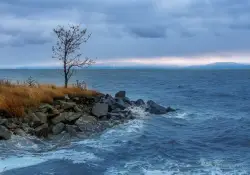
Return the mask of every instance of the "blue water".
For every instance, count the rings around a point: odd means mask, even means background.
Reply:
[[[75,79],[87,81],[89,87],[103,92],[112,94],[120,90],[126,90],[128,96],[132,99],[142,98],[146,100],[151,99],[163,105],[179,109],[177,113],[159,116],[150,115],[137,108],[133,111],[139,114],[137,119],[108,130],[96,137],[84,140],[72,140],[71,143],[51,150],[52,142],[45,142],[33,139],[25,139],[17,137],[7,142],[0,142],[0,173],[8,175],[13,174],[56,174],[60,175],[77,174],[105,175],[120,174],[152,175],[207,174],[250,174],[250,70],[85,70],[78,72]],[[57,70],[0,70],[0,78],[8,78],[13,80],[22,79],[32,76],[40,82],[62,84],[62,77]]]

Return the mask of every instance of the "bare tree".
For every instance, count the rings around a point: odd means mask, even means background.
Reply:
[[[68,28],[64,26],[59,26],[53,30],[57,37],[57,41],[56,45],[52,47],[53,54],[53,58],[56,58],[63,62],[64,83],[65,87],[67,89],[69,80],[75,72],[77,67],[78,68],[82,68],[94,64],[93,60],[87,57],[83,60],[81,60],[82,53],[80,51],[80,47],[82,44],[87,42],[91,35],[92,34],[87,34],[87,29],[81,29],[80,25],[69,25],[69,27]]]

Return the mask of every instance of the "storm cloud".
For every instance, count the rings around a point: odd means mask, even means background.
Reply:
[[[88,31],[92,33],[92,37],[89,41],[83,48],[84,55],[91,57],[97,57],[100,62],[108,62],[133,59],[146,59],[169,58],[173,59],[177,58],[198,60],[202,57],[207,56],[220,57],[222,61],[231,61],[233,56],[235,62],[250,62],[246,58],[242,59],[242,55],[248,56],[250,44],[250,0],[242,0],[240,1],[230,0],[124,0],[46,0],[40,1],[28,0],[1,0],[0,5],[0,37],[1,64],[5,66],[12,65],[51,65],[56,64],[56,60],[51,59],[51,48],[55,41],[53,36],[52,29],[58,25],[66,25],[70,23],[82,24],[83,27],[87,27]],[[226,56],[221,57],[222,54],[230,55],[230,60]]]

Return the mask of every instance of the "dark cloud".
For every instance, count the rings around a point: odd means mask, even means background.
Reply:
[[[173,1],[159,0],[83,0],[44,0],[40,1],[28,0],[1,0],[0,5],[0,37],[1,35],[0,47],[1,53],[6,54],[5,57],[9,57],[16,62],[21,59],[20,56],[10,56],[6,50],[16,52],[21,46],[23,55],[37,57],[33,62],[41,62],[46,56],[49,60],[53,40],[52,29],[59,24],[65,25],[69,23],[80,23],[87,27],[93,34],[90,41],[84,48],[84,53],[94,57],[114,59],[129,57],[190,56],[202,55],[225,52],[246,52],[250,44],[250,25],[249,21],[250,17],[250,0],[177,0]],[[29,53],[32,47],[36,47],[37,52]],[[11,64],[10,58],[6,63]]]

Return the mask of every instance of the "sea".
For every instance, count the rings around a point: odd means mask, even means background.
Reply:
[[[10,141],[0,141],[0,174],[7,175],[107,175],[237,175],[250,175],[250,70],[183,70],[145,69],[109,69],[97,70],[87,69],[78,71],[71,81],[72,84],[77,80],[86,82],[89,88],[113,95],[118,91],[125,90],[131,100],[141,99],[154,101],[164,106],[171,106],[178,111],[164,115],[151,115],[138,108],[132,109],[136,119],[112,128],[108,129],[102,133],[86,139],[72,139],[66,144],[58,144],[63,140],[50,141],[40,140],[36,138],[22,138],[15,135]],[[19,80],[24,81],[31,76],[40,83],[63,84],[63,77],[60,70],[0,70],[0,79],[9,79],[13,81]]]

